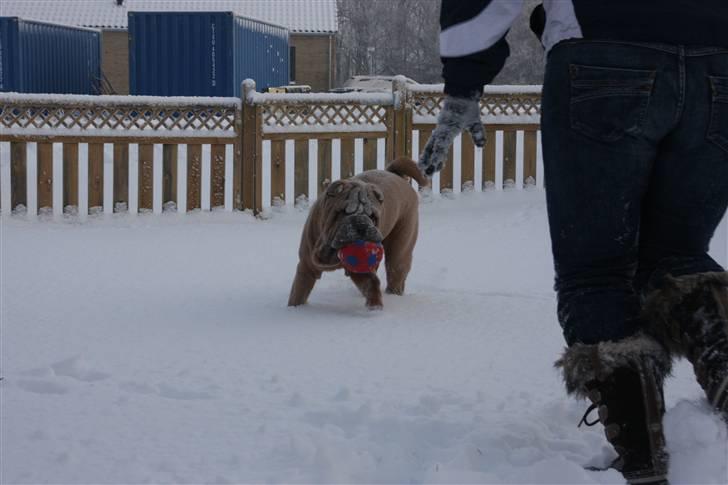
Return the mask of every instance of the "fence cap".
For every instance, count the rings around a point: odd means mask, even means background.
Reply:
[[[254,104],[344,104],[389,106],[393,105],[393,95],[389,93],[363,93],[359,92],[345,93],[267,93],[249,92],[245,101]]]
[[[486,85],[484,88],[484,94],[541,94],[542,89],[542,85]],[[440,83],[441,84],[424,84],[410,85],[408,90],[418,93],[423,93],[442,94],[444,90],[444,84]]]
[[[151,107],[155,106],[164,107],[210,106],[240,107],[240,99],[235,97],[197,97],[175,96],[170,97],[160,96],[107,95],[34,94],[11,92],[0,92],[0,103],[6,103],[23,105],[34,104],[72,104],[76,106],[128,106]]]

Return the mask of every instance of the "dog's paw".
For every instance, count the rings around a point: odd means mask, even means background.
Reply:
[[[387,287],[385,291],[388,294],[396,295],[401,296],[405,293],[403,288],[399,288]]]
[[[383,310],[383,306],[382,303],[368,303],[367,305],[367,309],[370,311],[379,311]]]

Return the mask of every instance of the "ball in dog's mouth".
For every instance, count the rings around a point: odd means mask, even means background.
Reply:
[[[384,251],[382,243],[362,240],[358,240],[342,247],[338,252],[338,256],[341,263],[344,268],[351,273],[371,273],[376,272],[384,256]]]

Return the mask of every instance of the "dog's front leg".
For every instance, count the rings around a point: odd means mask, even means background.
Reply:
[[[316,272],[312,270],[305,265],[299,262],[297,268],[296,274],[293,283],[288,302],[288,306],[298,306],[306,303],[317,279],[321,276],[321,272]]]
[[[381,287],[380,286],[380,281],[376,273],[352,273],[349,275],[357,287],[366,298],[366,306],[371,310],[378,310],[383,308]]]

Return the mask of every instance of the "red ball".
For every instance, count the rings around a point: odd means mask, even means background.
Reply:
[[[368,241],[359,240],[341,248],[338,252],[338,256],[344,268],[351,273],[369,273],[376,272],[384,255],[384,250],[382,244]]]

